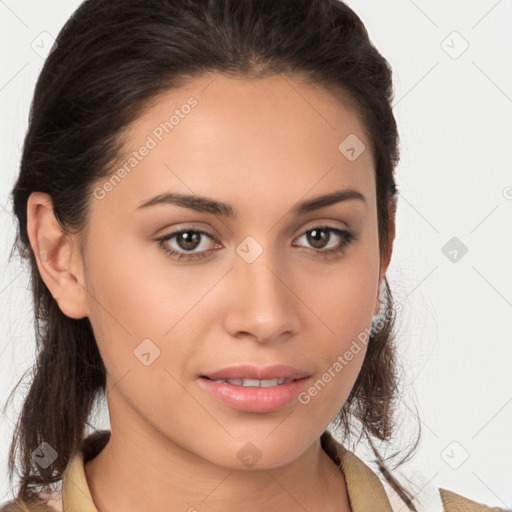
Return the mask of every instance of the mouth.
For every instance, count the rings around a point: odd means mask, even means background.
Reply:
[[[242,378],[221,378],[213,379],[207,376],[201,376],[198,380],[201,387],[209,396],[233,409],[249,413],[267,413],[276,412],[296,402],[300,393],[305,389],[311,376],[299,378],[284,378],[264,379]]]
[[[301,379],[287,378],[261,379],[244,378],[222,379],[212,379],[206,376],[200,377],[218,383],[224,383],[233,385],[237,386],[248,387],[272,387],[290,383]]]

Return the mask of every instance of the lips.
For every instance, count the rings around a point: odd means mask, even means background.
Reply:
[[[276,412],[286,407],[296,403],[298,395],[302,392],[307,385],[310,377],[306,377],[294,380],[290,382],[276,385],[261,385],[257,386],[249,385],[235,385],[230,383],[217,380],[213,380],[207,377],[202,377],[198,379],[199,386],[207,393],[218,401],[231,408],[248,413],[267,413]],[[269,384],[273,384],[271,380],[256,381],[254,382]],[[248,384],[253,384],[250,380]]]
[[[251,365],[240,365],[229,367],[213,372],[202,375],[201,376],[212,380],[216,380],[223,379],[223,380],[244,379],[256,381],[264,381],[277,379],[289,382],[307,377],[309,377],[309,373],[291,366],[282,364],[278,364],[264,367],[258,367]]]

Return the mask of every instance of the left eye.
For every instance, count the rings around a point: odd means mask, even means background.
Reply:
[[[316,245],[312,248],[319,252],[326,253],[339,252],[356,237],[352,232],[333,227],[325,226],[319,226],[311,229],[305,232],[301,237],[306,237],[309,243]],[[342,241],[328,248],[324,247],[316,247],[325,243],[325,239],[330,242],[332,232]],[[321,235],[327,233],[327,236]]]
[[[206,256],[209,250],[190,252],[201,246],[201,237],[204,236],[211,240],[215,240],[210,234],[201,230],[188,229],[175,232],[158,239],[159,244],[164,251],[179,260],[183,259],[187,260],[194,259],[198,259]],[[357,236],[352,232],[329,226],[320,226],[310,229],[303,234],[298,238],[306,237],[309,244],[313,245],[312,250],[317,253],[326,256],[343,251]],[[331,242],[331,233],[341,240],[332,247],[326,247],[326,241]],[[171,247],[168,242],[174,239],[178,246],[177,248]]]

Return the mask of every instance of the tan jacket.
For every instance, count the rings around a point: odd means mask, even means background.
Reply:
[[[0,508],[0,512],[42,512],[46,511],[73,512],[98,512],[91,496],[84,472],[84,462],[95,456],[105,444],[105,430],[102,437],[98,436],[99,432],[90,436],[85,440],[81,451],[72,458],[63,475],[61,491],[49,496],[43,496],[44,504],[38,505],[10,502],[5,504]],[[344,475],[346,481],[352,512],[393,512],[397,510],[408,512],[408,508],[404,505],[393,508],[388,495],[380,479],[362,460],[342,446],[329,432],[325,432],[321,438],[322,447],[331,458],[340,468]],[[500,511],[505,512],[506,509],[492,508],[468,499],[446,489],[439,489],[441,509],[446,512],[471,512]],[[88,448],[84,449],[87,442]]]

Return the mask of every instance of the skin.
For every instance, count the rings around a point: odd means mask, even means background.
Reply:
[[[40,273],[63,313],[72,318],[89,317],[107,372],[107,394],[112,436],[104,450],[84,467],[95,505],[103,512],[153,510],[267,510],[350,511],[345,477],[320,446],[320,437],[348,397],[364,360],[365,346],[307,405],[294,401],[277,412],[261,414],[238,411],[215,399],[199,385],[198,375],[245,362],[261,366],[282,362],[309,371],[313,383],[347,350],[358,334],[369,328],[380,307],[378,293],[391,257],[395,220],[391,217],[389,253],[379,254],[374,161],[369,149],[350,162],[337,147],[351,133],[370,147],[370,141],[357,115],[346,108],[338,95],[285,75],[253,80],[206,75],[184,87],[166,92],[130,127],[120,165],[145,142],[154,129],[192,96],[199,102],[155,148],[102,199],[91,198],[86,237],[62,233],[52,212],[50,198],[41,192],[31,194],[28,206],[28,231],[33,246],[44,237],[54,248],[51,258],[38,259]],[[167,191],[201,195],[231,204],[238,212],[237,218],[225,218],[172,205],[160,205],[135,211],[142,202]],[[202,237],[196,252],[210,252],[203,260],[179,261],[166,254],[155,239],[184,228],[206,230],[213,238]],[[345,188],[359,190],[367,201],[347,200],[294,218],[290,211],[294,203]],[[305,232],[322,225],[351,230],[358,236],[337,255],[326,259],[320,252],[344,242],[335,232],[316,247]],[[147,337],[160,349],[160,355],[147,367],[134,355],[134,349]],[[248,264],[235,250],[247,236],[253,237],[264,250],[256,260]],[[245,467],[236,454],[250,440],[261,456],[253,467]],[[186,254],[187,245],[175,237],[166,244]]]

